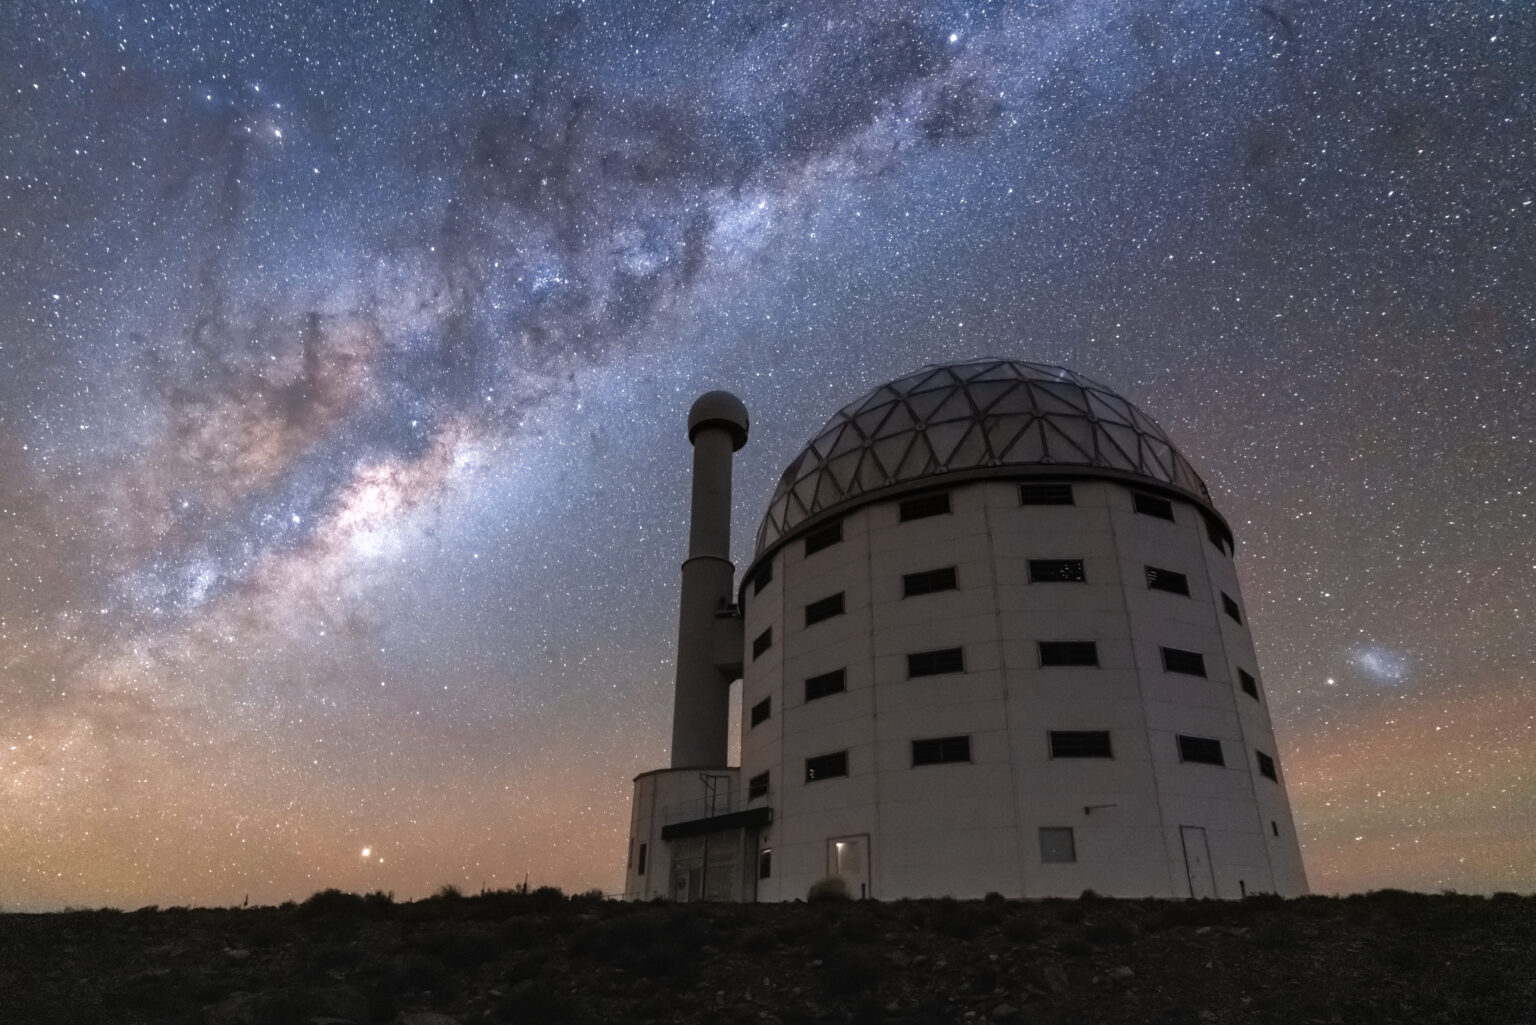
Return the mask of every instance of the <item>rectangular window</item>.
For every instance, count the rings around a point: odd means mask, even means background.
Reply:
[[[1240,624],[1243,622],[1241,611],[1236,601],[1230,596],[1223,592],[1221,596],[1224,611],[1231,619]]]
[[[847,751],[841,751],[836,753],[805,759],[805,782],[810,782],[839,777],[848,776]]]
[[[916,497],[902,501],[900,505],[900,521],[904,522],[951,513],[950,494],[946,491]]]
[[[752,646],[752,657],[755,660],[772,647],[772,629],[770,626],[754,639]]]
[[[773,562],[771,558],[758,569],[754,575],[753,582],[753,595],[759,594],[773,578]]]
[[[1189,597],[1190,591],[1186,575],[1175,571],[1146,565],[1145,570],[1146,583],[1149,589],[1159,590]]]
[[[957,589],[956,567],[946,567],[946,568],[903,575],[903,597],[909,597],[948,590]]]
[[[805,625],[808,626],[844,613],[844,593],[840,592],[836,594],[809,604],[805,608]]]
[[[772,849],[764,849],[759,852],[758,863],[758,879],[767,879],[771,877],[772,861]]]
[[[634,841],[631,837],[629,845],[626,868],[632,868],[634,863]]]
[[[806,535],[804,543],[804,554],[808,556],[842,541],[842,521],[838,520],[817,529]]]
[[[1113,758],[1109,731],[1050,731],[1049,736],[1051,758]]]
[[[1272,830],[1272,834],[1277,837],[1279,836],[1278,824],[1276,820],[1272,820],[1271,823]]]
[[[1029,560],[1028,565],[1029,580],[1033,583],[1086,582],[1083,559],[1055,559],[1053,560]]]
[[[1027,483],[1019,485],[1020,505],[1074,505],[1072,485],[1067,483]]]
[[[1203,677],[1207,675],[1204,662],[1203,654],[1174,648],[1163,647],[1161,651],[1165,672],[1192,675]]]
[[[1060,666],[1099,666],[1096,641],[1042,641],[1038,643],[1040,663],[1041,667]]]
[[[1039,827],[1039,838],[1042,863],[1074,863],[1076,859],[1074,835],[1072,827]]]
[[[917,766],[957,762],[969,763],[971,759],[969,736],[950,737],[916,740],[912,740],[912,765]]]
[[[963,648],[952,648],[908,654],[907,658],[909,678],[964,672]]]
[[[1272,757],[1262,752],[1256,751],[1255,755],[1260,774],[1274,781],[1278,782],[1278,776],[1275,762]]]
[[[1243,669],[1239,668],[1238,673],[1241,689],[1256,700],[1260,699],[1256,680],[1253,676]]]
[[[1202,513],[1208,538],[1224,554],[1228,554],[1228,548],[1223,529],[1218,520],[1208,513]]]
[[[1139,492],[1134,492],[1133,497],[1133,505],[1136,513],[1172,521],[1175,519],[1172,504],[1168,499]]]
[[[753,706],[750,713],[750,726],[754,727],[770,718],[771,714],[771,697],[764,699]]]
[[[748,801],[764,798],[768,795],[770,773],[766,771],[750,778],[748,782]]]
[[[1221,743],[1218,739],[1178,735],[1177,740],[1181,762],[1185,762],[1225,766]]]
[[[646,842],[639,845],[636,866],[636,872],[637,876],[642,876],[646,875],[648,846]]]
[[[846,688],[846,670],[841,668],[836,670],[809,678],[805,680],[805,701],[809,702],[832,694],[844,692]]]

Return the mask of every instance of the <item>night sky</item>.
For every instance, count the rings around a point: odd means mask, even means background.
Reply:
[[[686,553],[687,407],[701,390],[729,388],[752,410],[753,435],[736,462],[738,567],[781,469],[840,404],[925,364],[989,355],[1061,363],[1114,387],[1170,430],[1229,519],[1312,887],[1325,893],[1382,887],[1536,891],[1536,5],[1525,2],[1214,2],[816,3],[710,2],[4,0],[0,5],[0,908],[280,902],[329,887],[423,897],[441,886],[620,888],[632,775],[667,764],[678,565]]]

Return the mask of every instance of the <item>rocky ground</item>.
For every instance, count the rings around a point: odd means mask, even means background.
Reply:
[[[1108,900],[853,902],[750,906],[621,904],[540,891],[463,897],[451,892],[409,905],[329,891],[281,908],[102,911],[0,916],[0,1023],[189,1022],[211,1025],[663,1022],[776,1025],[822,1022],[891,1023],[1192,1023],[1536,1023],[1536,897],[1429,896],[1386,891],[1359,898],[1198,902]]]

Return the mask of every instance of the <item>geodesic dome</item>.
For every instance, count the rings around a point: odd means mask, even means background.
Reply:
[[[1004,359],[983,359],[931,367],[881,386],[840,410],[785,469],[759,529],[755,551],[759,555],[803,522],[837,507],[861,501],[876,492],[947,474],[977,475],[1007,467],[1090,467],[1139,477],[1187,493],[1209,507],[1209,494],[1203,482],[1158,424],[1127,400],[1087,377],[1053,365]]]

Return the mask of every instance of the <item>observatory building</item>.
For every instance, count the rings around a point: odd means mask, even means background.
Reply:
[[[671,766],[636,777],[625,891],[634,899],[801,900],[816,881],[838,876],[855,898],[1076,896],[1086,889],[1121,897],[1220,897],[1306,893],[1305,875],[1233,555],[1233,535],[1198,475],[1156,422],[1101,384],[1053,365],[990,359],[922,369],[845,405],[788,465],[760,523],[753,560],[737,582],[729,556],[732,454],[747,442],[748,412],[735,396],[713,391],[694,403],[687,426],[695,450],[689,554],[683,567]],[[729,687],[742,680],[741,765],[727,766]]]

